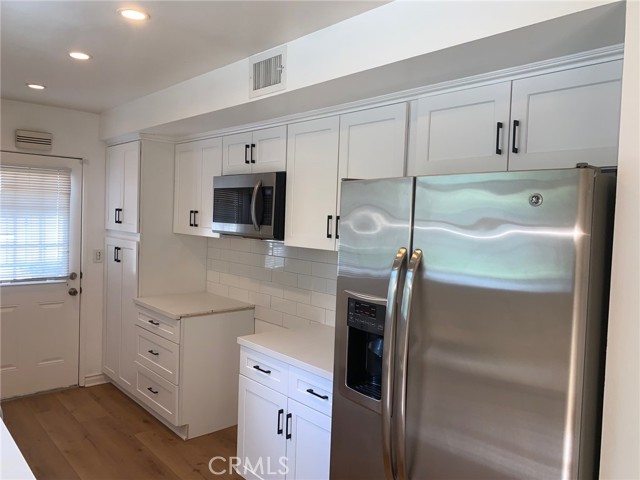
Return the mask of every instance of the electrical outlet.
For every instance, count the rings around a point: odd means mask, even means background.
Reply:
[[[93,250],[93,263],[103,263],[104,251],[100,249],[95,249],[97,250]]]

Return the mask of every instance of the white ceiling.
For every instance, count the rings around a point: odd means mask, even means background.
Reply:
[[[5,98],[94,112],[100,112],[287,42],[382,5],[385,1],[156,1],[123,2],[119,1],[52,1],[0,0],[0,23],[1,97]],[[134,6],[149,12],[151,20],[140,23],[126,21],[116,14],[116,9]],[[87,62],[78,62],[68,57],[68,51],[79,50],[91,54],[94,58]],[[25,83],[41,83],[48,87],[43,92],[26,88]]]

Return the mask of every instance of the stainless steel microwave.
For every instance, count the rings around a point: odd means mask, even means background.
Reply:
[[[263,239],[284,240],[284,232],[285,200],[286,186],[286,172],[230,175],[214,177],[213,182],[213,222],[212,231],[218,233]]]

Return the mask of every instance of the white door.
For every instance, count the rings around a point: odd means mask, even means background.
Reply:
[[[79,320],[80,289],[82,160],[5,152],[1,152],[0,173],[0,285],[1,295],[0,338],[0,397],[7,398],[78,384]]]
[[[105,229],[135,233],[139,233],[138,218],[138,203],[140,160],[140,141],[135,141],[107,148],[106,169],[107,181],[107,191],[105,225]]]
[[[496,84],[425,97],[412,103],[410,149],[406,172],[409,176],[418,175],[499,171],[506,171],[508,154],[507,148],[511,82],[505,82]]]
[[[245,377],[240,374],[239,379],[238,427],[238,455],[243,462],[239,472],[245,479],[265,479],[276,480],[285,478],[286,469],[281,468],[281,462],[286,464],[286,427],[286,414],[287,400],[286,396]]]
[[[173,233],[195,234],[193,218],[197,203],[197,187],[200,181],[199,174],[199,170],[201,166],[200,149],[196,145],[189,144],[176,145],[175,161],[175,181]]]
[[[251,173],[250,150],[252,139],[252,132],[242,133],[223,137],[223,162],[222,171],[223,175],[247,173]]]
[[[336,245],[335,237],[337,204],[339,117],[336,116],[292,124],[288,126],[286,217],[285,245],[326,250],[334,250]]]
[[[509,149],[509,170],[521,170],[555,168],[573,168],[578,163],[586,163],[596,166],[612,166],[617,164],[618,137],[620,116],[622,60],[578,68],[513,81],[512,128]]]
[[[250,153],[250,158],[252,165],[252,172],[256,173],[285,171],[286,167],[287,127],[284,125],[276,127],[254,131],[252,137],[252,143],[253,149]]]
[[[287,479],[324,480],[329,480],[331,429],[331,418],[293,400],[288,399],[288,412],[291,416],[290,424],[291,434],[287,442],[287,450],[288,470]]]

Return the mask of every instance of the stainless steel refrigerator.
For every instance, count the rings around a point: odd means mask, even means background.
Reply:
[[[594,477],[598,458],[604,327],[608,297],[611,229],[615,179],[593,167],[557,170],[453,175],[342,182],[330,476],[333,480],[352,479],[582,479]]]

